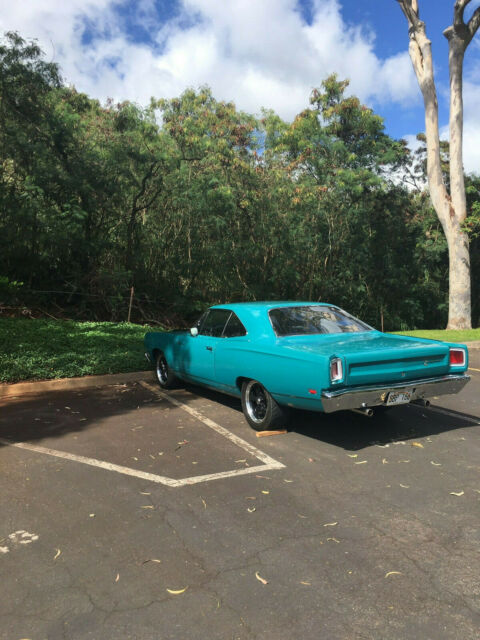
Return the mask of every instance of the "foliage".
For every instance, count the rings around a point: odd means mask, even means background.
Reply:
[[[102,105],[63,83],[57,67],[44,61],[39,48],[10,33],[0,47],[0,304],[26,305],[36,316],[43,310],[54,316],[93,319],[125,320],[128,313],[130,290],[134,286],[132,319],[147,323],[185,324],[211,303],[257,299],[309,299],[336,302],[375,326],[391,329],[441,325],[446,319],[448,259],[441,229],[421,189],[407,190],[395,176],[416,171],[406,145],[385,135],[382,118],[346,92],[348,83],[331,76],[312,92],[309,105],[289,124],[269,110],[260,120],[237,109],[233,103],[216,100],[209,88],[189,89],[175,99],[153,99],[146,108],[128,102]],[[477,212],[480,200],[477,182],[472,179],[469,204]],[[479,262],[472,264],[474,274],[480,273]],[[478,240],[472,229],[472,247]]]
[[[150,368],[143,353],[143,335],[150,329],[145,326],[124,323],[60,321],[46,320],[16,319],[0,319],[0,382],[16,382],[22,380],[46,379],[144,370]]]

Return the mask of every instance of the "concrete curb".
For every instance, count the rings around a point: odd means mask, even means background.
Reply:
[[[480,341],[471,341],[473,342],[469,342],[463,343],[468,347],[469,351],[471,349],[480,349]]]
[[[129,382],[135,382],[143,380],[151,380],[154,372],[148,371],[131,372],[93,376],[89,376],[40,381],[15,383],[16,384],[0,384],[0,398],[20,396],[28,394],[41,394],[53,391],[65,391],[117,384],[123,384]]]

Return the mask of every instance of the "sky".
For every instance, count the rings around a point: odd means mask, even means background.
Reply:
[[[234,101],[238,108],[259,115],[262,107],[274,110],[288,121],[307,106],[310,93],[331,72],[350,80],[349,90],[384,118],[387,134],[413,142],[417,133],[424,130],[423,102],[408,54],[408,33],[406,21],[396,0],[24,0],[0,0],[0,33],[13,30],[26,39],[37,39],[48,60],[59,63],[65,82],[103,102],[108,98],[118,101],[130,100],[146,106],[151,97],[168,98],[178,96],[187,88],[208,84],[218,100]],[[448,45],[441,32],[452,23],[453,0],[419,0],[421,17],[425,22],[433,47],[442,137],[448,140]],[[467,50],[464,69],[464,103],[465,107],[464,158],[466,171],[480,173],[480,31]],[[466,14],[467,19],[480,4],[480,0],[472,0]]]

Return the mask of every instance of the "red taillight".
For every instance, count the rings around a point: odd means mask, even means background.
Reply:
[[[460,348],[456,349],[450,349],[450,365],[457,366],[464,366],[466,361],[465,350]]]
[[[330,376],[331,382],[335,382],[343,379],[343,369],[342,362],[340,358],[333,358],[330,363]]]

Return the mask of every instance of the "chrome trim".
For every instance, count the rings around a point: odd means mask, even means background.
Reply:
[[[406,390],[412,393],[411,401],[424,399],[433,396],[458,393],[470,381],[470,376],[465,374],[450,374],[440,377],[415,380],[407,383],[401,382],[382,385],[374,385],[330,391],[323,391],[321,397],[324,412],[328,413],[336,411],[385,405],[385,401],[388,393],[394,390]]]
[[[147,361],[151,362],[151,358],[149,353],[148,352],[144,352],[146,353],[144,354],[146,359],[147,359]]]

